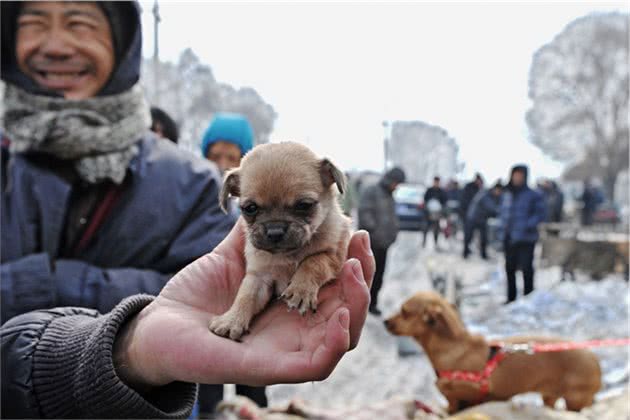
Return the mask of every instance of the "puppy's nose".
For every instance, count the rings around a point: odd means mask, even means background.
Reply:
[[[390,324],[390,320],[389,319],[385,319],[387,320],[384,320],[384,324],[386,328],[389,328]]]
[[[273,223],[269,223],[265,225],[266,236],[269,241],[273,243],[277,243],[281,241],[284,237],[286,233],[288,228],[288,223],[274,222]]]

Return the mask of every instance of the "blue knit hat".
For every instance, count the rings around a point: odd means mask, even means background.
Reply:
[[[219,141],[224,141],[237,145],[241,151],[241,155],[245,155],[253,146],[253,131],[247,119],[243,116],[239,114],[223,113],[217,113],[203,136],[201,147],[202,154],[205,158],[211,145]]]

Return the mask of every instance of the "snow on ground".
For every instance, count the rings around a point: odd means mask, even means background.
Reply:
[[[384,284],[378,301],[385,317],[381,318],[369,315],[358,347],[343,358],[331,376],[323,382],[267,387],[271,406],[283,404],[296,397],[301,398],[316,406],[328,407],[365,405],[397,396],[413,398],[432,404],[440,404],[444,401],[434,384],[434,372],[426,356],[420,351],[411,356],[399,356],[399,346],[408,347],[410,343],[388,334],[383,324],[383,319],[397,310],[402,302],[417,291],[431,289],[428,270],[434,271],[448,268],[449,272],[461,275],[463,283],[462,317],[471,330],[491,338],[525,333],[544,334],[568,337],[576,340],[628,337],[628,283],[612,275],[601,282],[592,282],[579,277],[576,283],[559,283],[560,271],[556,268],[536,271],[536,289],[533,294],[510,305],[504,305],[506,288],[500,253],[487,262],[474,256],[467,261],[460,258],[461,245],[457,243],[442,244],[443,250],[436,250],[430,239],[425,251],[421,245],[421,234],[414,232],[401,232],[397,241],[390,250]],[[605,386],[599,397],[620,393],[628,381],[628,348],[622,347],[595,351],[601,359]],[[525,398],[527,402],[539,404],[536,398]],[[414,343],[411,349],[418,350]]]

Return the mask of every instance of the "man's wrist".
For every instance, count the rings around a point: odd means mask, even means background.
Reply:
[[[160,386],[149,378],[143,365],[147,360],[138,356],[137,342],[135,340],[138,323],[143,315],[142,311],[122,326],[117,335],[114,345],[112,357],[115,370],[121,381],[131,388],[142,394],[149,393],[153,387]]]

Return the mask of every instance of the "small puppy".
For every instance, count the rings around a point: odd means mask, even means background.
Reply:
[[[553,408],[557,399],[564,397],[567,409],[577,411],[592,404],[594,396],[601,386],[601,372],[598,359],[591,351],[581,349],[557,352],[525,353],[508,353],[489,377],[489,392],[484,396],[478,384],[471,382],[438,378],[437,387],[448,400],[451,413],[466,407],[470,404],[493,400],[506,400],[517,394],[528,392],[540,392],[546,405]],[[386,328],[394,335],[412,336],[422,346],[436,371],[453,370],[479,372],[483,370],[491,353],[490,344],[481,336],[469,334],[454,307],[435,292],[426,291],[415,294],[402,305],[400,312],[385,321]],[[501,341],[510,344],[534,342],[554,342],[566,340],[543,337],[513,337]]]
[[[320,159],[308,148],[295,142],[259,145],[244,157],[240,167],[230,171],[226,174],[221,195],[221,206],[225,211],[230,196],[239,197],[243,217],[247,224],[245,249],[246,273],[233,304],[227,312],[213,319],[209,327],[215,334],[237,340],[248,331],[252,318],[262,310],[275,294],[285,300],[290,309],[297,309],[303,316],[308,309],[314,312],[317,307],[317,298],[320,287],[336,277],[346,259],[347,247],[351,236],[349,219],[343,215],[338,203],[336,189],[342,194],[345,188],[344,174],[327,159]]]

